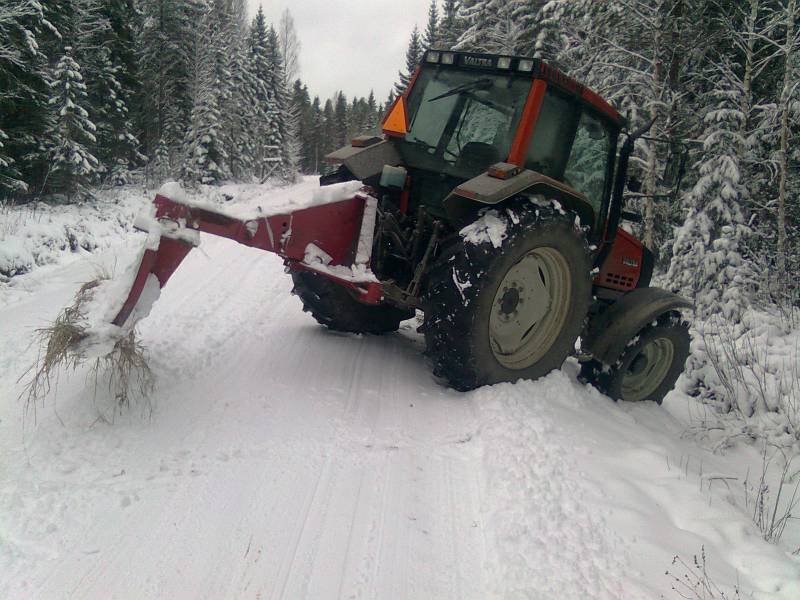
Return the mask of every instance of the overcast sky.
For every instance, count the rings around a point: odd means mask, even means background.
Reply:
[[[288,7],[294,18],[297,32],[302,46],[300,56],[300,77],[308,85],[312,98],[316,94],[324,100],[338,90],[343,90],[348,97],[368,95],[371,88],[375,90],[377,101],[383,103],[398,75],[398,70],[404,67],[405,53],[411,31],[415,23],[424,31],[430,0],[248,0],[252,15],[257,12],[259,4],[263,5],[267,20],[277,25],[281,12]]]

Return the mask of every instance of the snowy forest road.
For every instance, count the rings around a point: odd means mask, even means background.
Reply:
[[[24,421],[18,378],[36,356],[29,344],[34,328],[47,323],[100,264],[113,267],[115,256],[131,256],[142,239],[132,237],[109,254],[36,270],[1,301],[0,324],[0,597],[9,599],[94,598],[261,598],[483,599],[487,598],[644,599],[675,596],[665,573],[677,553],[688,562],[704,545],[717,584],[739,584],[762,598],[800,598],[800,562],[758,538],[736,498],[703,480],[704,472],[743,478],[755,452],[714,455],[681,437],[685,427],[668,411],[658,406],[617,404],[576,382],[572,363],[538,382],[496,385],[464,395],[444,388],[430,376],[413,320],[397,334],[377,337],[332,334],[315,323],[290,293],[291,283],[278,258],[208,236],[181,266],[139,330],[158,381],[151,412],[140,406],[108,423],[97,416],[109,401],[87,384],[85,368],[61,376],[55,395]]]

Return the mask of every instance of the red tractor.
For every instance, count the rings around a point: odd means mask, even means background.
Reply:
[[[691,304],[675,294],[649,286],[654,264],[653,254],[620,226],[622,213],[628,161],[639,132],[624,134],[621,115],[598,95],[538,59],[429,50],[406,90],[383,119],[383,137],[362,136],[327,157],[339,167],[319,181],[330,189],[328,201],[289,214],[237,217],[158,195],[155,218],[137,223],[152,235],[132,290],[113,324],[129,328],[139,295],[149,285],[162,286],[197,240],[196,230],[221,235],[283,256],[294,283],[294,291],[316,320],[332,330],[374,334],[396,331],[400,323],[422,310],[426,350],[436,374],[457,390],[469,390],[482,385],[541,377],[577,353],[583,378],[616,399],[661,401],[682,371],[689,352],[689,334],[680,312]]]

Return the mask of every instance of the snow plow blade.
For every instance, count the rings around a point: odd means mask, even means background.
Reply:
[[[277,254],[286,260],[288,269],[314,271],[358,292],[357,297],[366,304],[378,304],[382,299],[381,285],[369,269],[373,233],[377,203],[369,188],[359,188],[344,200],[336,198],[354,187],[353,182],[319,189],[326,191],[321,202],[283,214],[234,216],[194,203],[172,199],[161,193],[156,196],[151,214],[138,216],[133,226],[148,234],[145,251],[127,297],[111,323],[129,330],[135,323],[129,322],[152,274],[157,280],[159,288],[163,288],[188,253],[200,243],[200,232],[231,239],[241,244]],[[140,319],[150,310],[143,310]]]

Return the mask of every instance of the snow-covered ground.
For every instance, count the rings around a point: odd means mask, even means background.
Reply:
[[[109,398],[87,386],[85,369],[62,375],[54,393],[33,417],[24,415],[18,379],[34,360],[33,331],[54,318],[84,280],[133,257],[144,236],[130,232],[109,250],[38,268],[5,284],[0,303],[0,599],[99,598],[289,598],[463,599],[514,598],[582,600],[678,598],[667,571],[680,578],[686,572],[672,561],[677,554],[689,564],[704,547],[709,575],[724,589],[739,583],[743,598],[800,599],[799,526],[793,522],[778,546],[762,541],[745,506],[744,481],[760,474],[759,448],[740,445],[713,454],[687,436],[693,401],[675,391],[663,405],[615,403],[576,382],[573,363],[537,382],[497,385],[462,394],[444,388],[431,378],[413,320],[397,334],[382,337],[335,335],[304,314],[278,257],[209,237],[186,259],[139,328],[158,381],[152,402],[106,422]],[[225,189],[242,203],[284,205],[314,189],[310,179],[291,188],[264,191],[235,185]]]

